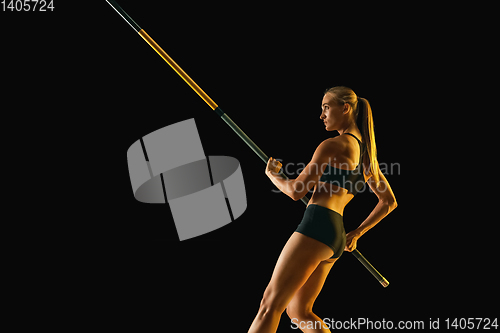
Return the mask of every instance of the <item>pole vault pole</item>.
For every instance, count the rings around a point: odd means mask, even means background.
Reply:
[[[216,113],[216,114],[226,122],[226,123],[266,164],[269,158],[229,117],[225,112],[221,110],[218,106],[182,69],[135,21],[121,8],[115,0],[106,0],[125,21],[172,67],[172,68]],[[385,288],[390,284],[366,259],[356,248],[352,253],[370,272]],[[304,196],[301,200],[304,204],[308,204],[309,199]],[[281,169],[278,174],[285,179],[288,179]]]

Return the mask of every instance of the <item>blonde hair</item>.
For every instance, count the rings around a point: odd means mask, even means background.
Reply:
[[[354,119],[360,130],[362,135],[362,139],[365,144],[367,149],[364,151],[363,161],[369,160],[369,171],[374,178],[373,179],[378,188],[380,180],[379,173],[379,167],[377,159],[377,152],[374,133],[374,126],[372,110],[368,100],[358,97],[350,87],[338,86],[326,90],[324,94],[329,93],[333,94],[336,102],[341,105],[345,103],[349,104],[353,111]]]

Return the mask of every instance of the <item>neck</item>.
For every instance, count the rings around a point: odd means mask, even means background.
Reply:
[[[356,126],[355,122],[348,122],[342,129],[338,129],[338,133],[341,135],[346,133],[350,133],[357,134],[359,131]]]

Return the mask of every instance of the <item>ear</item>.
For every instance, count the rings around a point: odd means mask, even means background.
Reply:
[[[342,111],[344,115],[348,114],[352,109],[350,105],[351,104],[345,103],[344,104],[343,109]]]

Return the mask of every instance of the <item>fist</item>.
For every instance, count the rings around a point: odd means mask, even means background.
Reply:
[[[357,241],[359,238],[360,237],[356,232],[352,231],[346,235],[346,245],[344,251],[351,252],[355,250],[357,246]]]
[[[278,161],[277,160],[270,157],[267,163],[266,170],[266,174],[268,174],[270,172],[275,173],[279,173],[280,170],[282,166],[282,164]]]

